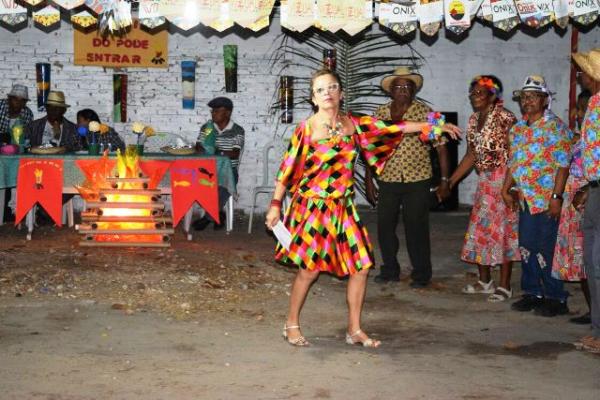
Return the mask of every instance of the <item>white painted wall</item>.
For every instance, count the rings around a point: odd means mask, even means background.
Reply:
[[[47,34],[31,26],[15,33],[0,28],[0,93],[7,93],[12,83],[23,83],[29,86],[35,117],[41,116],[35,108],[35,62],[48,62],[52,64],[52,88],[64,91],[71,106],[66,116],[74,121],[76,111],[83,108],[94,108],[103,120],[111,124],[132,143],[135,139],[128,134],[132,121],[140,120],[150,124],[160,131],[180,135],[194,142],[199,127],[210,115],[205,104],[213,97],[224,94],[222,44],[238,44],[238,93],[226,93],[235,103],[234,119],[246,128],[246,145],[241,166],[238,208],[249,209],[251,188],[262,181],[262,146],[274,136],[275,117],[268,114],[277,82],[278,67],[271,72],[268,59],[280,30],[277,17],[268,29],[258,34],[237,31],[220,34],[208,29],[185,36],[179,33],[169,35],[169,65],[167,69],[128,69],[128,124],[112,123],[112,69],[73,66],[73,32],[70,25],[63,22],[61,29]],[[424,87],[420,95],[432,102],[436,110],[457,111],[463,127],[471,111],[467,96],[467,85],[474,74],[493,73],[503,81],[507,95],[521,85],[526,75],[533,73],[543,74],[557,95],[554,109],[561,118],[567,116],[570,32],[562,36],[551,30],[535,38],[517,31],[508,41],[495,37],[490,28],[476,24],[467,37],[458,43],[448,39],[443,32],[433,44],[427,44],[418,38],[411,43],[428,61],[421,71],[425,78]],[[180,60],[198,60],[196,91],[196,110],[182,110]],[[600,47],[600,31],[596,28],[580,36],[580,50]],[[460,202],[471,203],[475,182],[473,173],[460,187]],[[153,138],[147,143],[158,148],[173,137],[161,139]],[[507,107],[517,112],[517,107],[508,96]],[[296,121],[306,116],[306,112],[296,112]],[[281,135],[286,126],[279,126],[277,135]],[[398,52],[409,52],[404,47],[398,46]],[[277,168],[274,160],[271,169]],[[464,143],[459,151],[464,153]]]

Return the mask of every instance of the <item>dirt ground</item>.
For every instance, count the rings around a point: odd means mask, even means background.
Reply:
[[[13,226],[0,226],[0,399],[86,400],[91,399],[567,399],[600,399],[600,356],[578,351],[572,343],[589,332],[589,327],[570,324],[567,319],[586,310],[578,284],[569,285],[571,315],[548,319],[510,311],[509,304],[490,304],[482,297],[460,295],[460,288],[473,277],[457,259],[467,221],[466,212],[432,214],[434,285],[426,290],[411,290],[406,279],[396,284],[378,285],[370,278],[363,323],[364,330],[383,342],[382,348],[369,350],[345,344],[345,281],[323,274],[311,290],[302,318],[303,331],[314,346],[298,350],[280,339],[294,270],[273,264],[273,239],[264,232],[260,219],[256,221],[253,236],[246,233],[247,221],[238,215],[232,234],[207,229],[188,242],[178,230],[169,249],[94,249],[78,247],[79,235],[68,228],[39,227],[30,243]],[[361,213],[376,241],[373,211],[363,209]],[[409,265],[402,243],[401,264]],[[512,280],[518,289],[519,273],[518,265]]]

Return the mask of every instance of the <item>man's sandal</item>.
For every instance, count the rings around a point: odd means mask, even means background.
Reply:
[[[376,348],[380,346],[381,345],[381,341],[368,338],[366,340],[362,341],[359,339],[355,339],[356,336],[364,332],[360,329],[358,329],[352,334],[346,333],[346,337],[345,340],[347,344],[352,345],[359,344],[363,346],[363,347],[372,348]]]
[[[508,290],[500,286],[498,286],[495,290],[495,292],[488,297],[487,301],[492,303],[503,302],[511,298],[513,293],[512,290]]]
[[[462,293],[467,294],[491,294],[495,292],[494,280],[491,280],[486,283],[480,280],[473,285],[469,284],[462,289]]]
[[[284,324],[282,335],[283,337],[290,345],[300,347],[305,347],[310,346],[310,344],[302,334],[298,337],[294,339],[289,339],[287,331],[291,329],[300,329],[300,326],[297,325],[293,326],[288,326]]]

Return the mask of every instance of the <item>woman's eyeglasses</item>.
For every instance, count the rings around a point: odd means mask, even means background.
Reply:
[[[469,97],[479,97],[486,96],[490,94],[490,92],[486,90],[476,89],[478,90],[473,90],[470,92],[469,93]]]
[[[315,94],[322,95],[326,93],[335,92],[339,90],[341,86],[337,83],[333,83],[325,87],[316,88],[313,90]]]

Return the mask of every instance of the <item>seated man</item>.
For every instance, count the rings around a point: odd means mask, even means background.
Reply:
[[[13,127],[19,126],[23,127],[30,123],[33,119],[33,114],[30,108],[25,105],[29,99],[27,86],[18,84],[14,84],[6,99],[0,100],[0,144],[9,144],[15,141],[12,136]],[[14,221],[14,216],[9,206],[9,202],[11,197],[11,190],[5,190],[5,208],[4,213],[6,221]]]
[[[202,125],[197,141],[197,150],[209,155],[216,154],[226,156],[230,158],[235,181],[237,185],[239,174],[239,160],[244,144],[244,129],[240,126],[231,120],[231,116],[233,108],[233,103],[229,98],[223,97],[216,97],[207,104],[211,109],[211,113],[212,119]],[[194,222],[194,228],[197,230],[202,230],[206,228],[210,222],[214,222],[207,214],[204,217]],[[219,209],[223,208],[230,194],[224,187],[219,186]],[[215,229],[223,228],[225,216],[222,211],[220,214],[220,224],[215,224]]]
[[[29,100],[27,87],[19,84],[14,84],[6,99],[0,100],[0,143],[12,143],[11,131],[13,126],[18,125],[25,126],[33,121],[33,114],[30,108],[25,105]]]
[[[63,117],[69,105],[65,103],[64,93],[60,91],[50,91],[46,103],[46,116],[36,120],[27,125],[25,129],[25,137],[29,140],[32,147],[35,147],[49,144],[56,147],[60,146],[64,146],[68,152],[73,152],[81,149],[79,138],[75,124]]]

